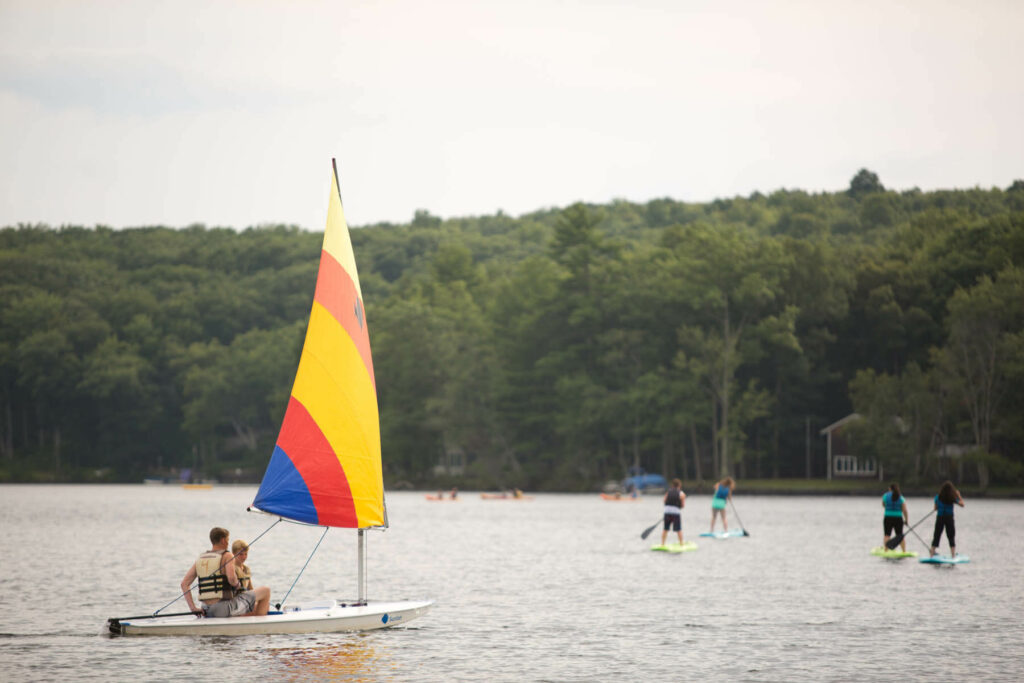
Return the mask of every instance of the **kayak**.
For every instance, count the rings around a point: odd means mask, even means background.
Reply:
[[[714,532],[705,532],[700,534],[701,537],[708,537],[718,539],[723,539],[739,537],[743,537],[745,532],[741,529],[733,529],[733,530]]]
[[[881,557],[889,559],[901,559],[909,557],[917,557],[918,553],[913,551],[891,550],[881,547],[876,547],[871,549],[870,554],[873,556]]]
[[[429,501],[442,502],[458,502],[459,498],[449,498],[439,497],[435,495],[429,495],[429,494],[425,496],[425,499]]]
[[[696,543],[691,541],[687,541],[682,544],[674,543],[662,545],[655,545],[651,546],[651,550],[672,553],[680,553],[684,552],[695,551],[698,547]]]
[[[482,493],[480,495],[482,500],[514,500],[518,501],[525,500],[532,500],[534,496],[508,494],[500,493],[498,494]]]
[[[937,555],[930,557],[923,557],[919,559],[919,563],[934,564],[959,564],[968,563],[970,560],[968,556],[962,554],[958,554],[954,557],[946,555]]]

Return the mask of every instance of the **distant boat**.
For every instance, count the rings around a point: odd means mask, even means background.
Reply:
[[[626,491],[651,492],[664,492],[668,486],[667,481],[663,475],[646,473],[642,468],[635,467],[630,469],[629,475],[621,483],[622,488]]]
[[[600,493],[600,497],[604,500],[621,502],[622,501],[636,502],[641,500],[640,495]]]
[[[200,490],[207,489],[213,489],[213,483],[187,483],[182,485],[184,489]]]
[[[264,616],[221,618],[200,618],[189,614],[160,617],[127,617],[107,620],[111,632],[129,635],[230,635],[358,631],[400,626],[425,613],[434,603],[430,599],[370,602],[366,598],[365,568],[366,564],[365,530],[388,528],[383,484],[377,396],[366,320],[354,255],[340,197],[336,168],[333,174],[324,239],[312,310],[293,388],[275,448],[251,508],[303,524],[358,529],[358,598],[350,601],[329,600],[281,609]]]
[[[481,499],[488,500],[510,500],[514,501],[527,500],[532,500],[533,496],[524,495],[520,490],[516,489],[510,492],[490,493],[481,493]]]

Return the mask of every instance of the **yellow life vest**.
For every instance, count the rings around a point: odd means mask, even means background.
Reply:
[[[251,575],[250,568],[244,564],[240,566],[236,565],[235,569],[239,584],[239,590],[245,591],[246,590],[252,590]]]
[[[198,580],[199,600],[206,602],[231,599],[234,595],[234,590],[230,585],[221,565],[224,551],[215,551],[211,550],[201,554],[195,563],[195,567]]]

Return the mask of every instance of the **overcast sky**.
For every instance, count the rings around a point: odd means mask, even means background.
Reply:
[[[694,202],[780,189],[843,190],[859,168],[868,167],[890,188],[1006,187],[1024,174],[1024,3],[1014,0],[810,1],[564,0],[172,1],[0,0],[0,226],[28,223],[128,226],[204,224],[240,228],[271,222],[323,230],[331,159],[336,156],[349,223],[408,222],[417,208],[446,218],[503,211],[513,215],[581,200],[602,203],[618,198],[643,202],[659,196]]]

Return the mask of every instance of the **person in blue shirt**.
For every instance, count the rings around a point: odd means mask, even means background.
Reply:
[[[903,537],[903,525],[909,522],[907,507],[904,499],[901,494],[898,484],[894,482],[890,484],[890,490],[882,496],[882,505],[884,510],[883,525],[884,535],[883,548],[887,548],[891,534],[895,533],[898,537]],[[902,551],[906,551],[906,541],[901,539],[900,546]]]
[[[963,498],[960,493],[954,486],[951,481],[947,480],[942,485],[939,492],[934,499],[935,509],[937,514],[932,543],[930,549],[930,556],[934,556],[940,543],[943,529],[945,530],[952,558],[957,556],[956,549],[954,515],[954,505],[964,506]]]
[[[735,488],[735,482],[731,477],[727,477],[716,483],[715,491],[712,498],[712,506],[711,531],[713,534],[714,530],[716,517],[720,514],[723,526],[723,531],[728,531],[728,526],[726,516],[726,506],[727,502],[731,497],[732,492]]]

